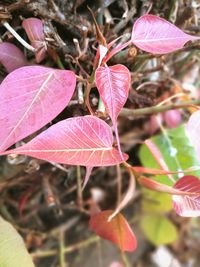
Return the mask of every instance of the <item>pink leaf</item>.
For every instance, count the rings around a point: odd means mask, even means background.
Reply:
[[[145,51],[155,54],[163,54],[175,51],[183,47],[186,42],[199,39],[199,37],[192,36],[185,33],[174,25],[164,19],[154,15],[147,14],[137,19],[133,27],[132,34],[132,41],[136,46]]]
[[[118,53],[129,45],[130,45],[132,41],[130,39],[129,41],[123,44],[118,45],[110,51],[103,61],[105,63],[109,60],[116,54]]]
[[[156,133],[160,127],[159,122],[159,120],[161,124],[163,121],[163,116],[161,115],[153,115],[150,117],[148,130],[150,135],[152,135]]]
[[[185,192],[186,193],[196,193],[193,195],[184,195],[186,196],[173,195],[172,199],[173,201],[173,206],[177,214],[184,217],[195,217],[200,216],[200,181],[197,177],[193,176],[184,176],[178,180],[174,186],[174,188]]]
[[[105,106],[108,113],[111,118],[113,123],[119,150],[121,154],[121,151],[119,137],[116,122],[117,118],[127,99],[130,87],[131,80],[131,76],[129,70],[124,66],[119,64],[110,67],[106,66],[104,67],[100,67],[96,70],[95,77],[96,85],[98,89],[101,98]]]
[[[86,166],[86,171],[84,180],[82,189],[83,191],[88,182],[92,172],[93,168],[93,166]]]
[[[200,110],[195,112],[190,116],[190,118],[186,125],[186,133],[191,143],[194,147],[199,163],[200,161],[200,140],[199,136],[200,130]]]
[[[91,229],[98,235],[101,237],[110,241],[117,245],[122,251],[133,251],[136,249],[137,245],[137,240],[128,223],[122,214],[118,213],[109,223],[108,220],[109,216],[114,212],[111,210],[107,210],[105,211],[99,212],[98,214],[91,216],[89,224]]]
[[[99,60],[98,67],[101,65],[102,61],[107,53],[108,52],[108,48],[100,44],[98,50],[99,48]]]
[[[28,63],[24,55],[20,49],[13,44],[12,43],[4,42],[2,43],[0,43],[0,61],[5,68],[6,68],[7,72],[11,72],[16,69],[26,65],[28,65]]]
[[[164,184],[162,184],[151,179],[144,177],[140,177],[138,181],[139,181],[140,184],[149,189],[152,190],[159,192],[167,193],[173,195],[188,195],[192,196],[197,195],[196,192],[186,192],[182,190],[177,189],[173,187],[168,186]]]
[[[102,120],[90,115],[88,116],[76,117],[61,121],[51,127],[26,144],[13,150],[8,151],[3,154],[11,153],[22,154],[49,161],[67,164],[89,166],[105,166],[114,165],[122,162],[127,159],[127,155],[125,153],[123,161],[120,156],[119,151],[112,147],[113,139],[111,128]]]
[[[43,24],[41,20],[36,18],[28,18],[23,21],[22,26],[25,30],[27,34],[32,46],[37,49],[36,53],[35,54],[36,58],[36,62],[39,63],[46,57],[46,53],[47,49],[46,46],[45,37],[43,29]]]
[[[0,136],[0,151],[3,151],[13,144],[31,134],[39,129],[56,117],[65,107],[71,98],[75,89],[76,79],[75,74],[71,71],[59,70],[37,66],[29,66],[27,67],[23,67],[16,70],[9,74],[4,80],[0,86],[0,129],[1,127]]]
[[[124,267],[124,265],[123,265],[119,262],[115,262],[117,261],[113,262],[108,266],[111,267]]]
[[[180,110],[170,110],[168,111],[167,111],[164,113],[163,114],[164,119],[166,123],[167,127],[171,128],[175,128],[179,126],[181,122],[182,118],[181,119],[181,114]]]
[[[159,149],[156,145],[155,143],[154,143],[149,139],[144,142],[145,143],[152,154],[156,161],[162,169],[163,170],[167,172],[168,172],[167,177],[168,175],[168,178],[172,181],[174,181],[173,176],[170,174],[169,174],[169,169]]]
[[[100,94],[100,96],[113,122],[114,125],[116,121],[118,116],[128,97],[131,79],[130,73],[128,69],[124,66],[119,64],[109,67],[107,66],[103,67],[99,67],[96,71],[95,75],[96,85]]]

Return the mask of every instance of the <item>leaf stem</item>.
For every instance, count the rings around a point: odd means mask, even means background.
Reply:
[[[64,231],[60,230],[59,237],[59,255],[60,267],[67,267],[67,265],[65,261],[65,254],[64,250],[65,246],[64,235]]]
[[[10,25],[8,22],[4,22],[2,23],[5,28],[21,43],[24,47],[33,52],[36,52],[36,49],[25,41]]]
[[[80,166],[78,166],[76,167],[77,177],[77,202],[80,209],[84,208],[83,207],[83,203],[82,188],[81,174],[81,170]]]

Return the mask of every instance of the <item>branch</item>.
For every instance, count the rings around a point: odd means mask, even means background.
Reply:
[[[85,240],[70,246],[63,248],[63,253],[70,253],[77,250],[88,246],[98,241],[99,241],[99,237],[95,236],[91,236],[91,237]],[[58,254],[58,251],[55,249],[49,249],[51,250],[43,251],[37,251],[33,253],[31,253],[31,256],[34,258],[42,258],[47,257],[54,256]]]
[[[185,108],[189,106],[200,105],[200,99],[196,99],[198,100],[185,101],[183,102],[168,104],[170,105],[156,106],[149,107],[138,109],[131,109],[123,108],[121,112],[120,111],[120,116],[122,117],[133,116],[131,117],[146,115],[151,114],[168,111],[168,110],[179,109]]]

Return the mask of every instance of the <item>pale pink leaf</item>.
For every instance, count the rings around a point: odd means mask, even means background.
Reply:
[[[121,250],[122,251],[133,251],[136,249],[137,245],[137,240],[128,223],[122,214],[118,213],[113,219],[114,220],[108,221],[109,216],[114,212],[111,210],[106,210],[101,212],[100,212],[92,216],[91,217],[89,223],[91,229],[98,235],[103,238],[112,242],[118,246]]]
[[[199,136],[200,130],[200,110],[195,112],[190,116],[188,123],[187,121],[187,123],[185,128],[186,132],[187,135],[190,141],[193,146],[197,156],[198,161],[200,162],[200,140]]]
[[[19,154],[23,154],[48,161],[74,165],[91,166],[104,166],[115,165],[122,162],[127,159],[127,155],[125,153],[122,161],[119,151],[112,146],[113,142],[113,138],[111,128],[101,119],[89,115],[89,116],[76,117],[64,120],[59,122],[40,134],[28,143],[22,146],[4,153],[5,154],[14,153]]]
[[[0,151],[4,151],[10,146],[41,128],[42,127],[53,119],[65,108],[72,96],[75,89],[76,79],[75,75],[72,71],[60,70],[38,66],[26,66],[18,69],[9,74],[4,80],[0,86],[0,129],[1,127],[0,136]]]
[[[0,42],[0,61],[7,71],[7,72],[11,72],[16,69],[26,65],[28,65],[28,63],[22,51],[17,47],[14,44],[6,42],[2,42],[1,44]]]
[[[196,217],[200,216],[200,181],[197,177],[193,176],[185,176],[181,178],[180,178],[173,187],[176,189],[183,191],[188,194],[189,193],[196,193],[193,195],[187,195],[183,196],[177,195],[173,195],[172,199],[173,201],[173,206],[177,214],[184,217]]]
[[[82,190],[84,190],[84,189],[88,182],[92,172],[93,168],[93,166],[86,166],[86,171],[83,184]]]
[[[154,15],[146,14],[141,17],[137,19],[133,26],[132,35],[132,42],[139,48],[147,52],[155,54],[163,54],[175,51],[181,48],[189,41],[196,40],[200,38],[200,37],[191,36],[185,33],[177,27],[164,19]]]
[[[113,261],[115,262],[113,262],[108,266],[111,267],[124,267],[124,265],[123,265],[119,262]]]
[[[108,48],[102,45],[99,45],[99,60],[98,67],[101,65],[102,61],[107,53],[108,52]]]
[[[101,98],[107,110],[107,111],[113,122],[114,125],[116,121],[118,116],[128,97],[128,95],[130,87],[131,80],[131,76],[129,70],[124,66],[119,64],[110,67],[106,66],[104,67],[100,67],[96,70],[95,77],[96,85],[99,92]]]
[[[179,110],[169,110],[165,112],[164,111],[163,115],[165,122],[167,126],[167,127],[171,128],[175,128],[179,126],[181,122],[182,118],[181,117],[181,111]]]
[[[36,53],[35,54],[37,63],[39,63],[46,57],[47,51],[46,45],[44,32],[43,29],[43,24],[41,20],[37,18],[28,18],[23,21],[22,26],[25,30],[27,34],[32,46],[37,49]]]

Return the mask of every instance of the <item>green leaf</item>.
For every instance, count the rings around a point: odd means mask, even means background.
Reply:
[[[0,267],[34,267],[31,257],[28,253],[22,238],[21,237],[11,224],[7,222],[0,216]]]
[[[177,229],[176,228],[174,224],[168,219],[163,216],[159,215],[147,215],[143,216],[140,222],[140,226],[145,235],[148,240],[156,246],[158,246],[164,244],[170,244],[176,241],[178,237]]]
[[[194,150],[189,141],[185,133],[185,129],[184,124],[174,129],[166,130],[166,133],[169,139],[169,142],[164,135],[160,135],[154,136],[150,139],[156,144],[160,151],[170,171],[177,171],[187,169],[194,166],[199,166]],[[139,153],[139,157],[143,166],[146,167],[160,169],[158,164],[145,144],[143,144],[140,149]],[[156,176],[156,180],[167,185],[172,185],[172,183],[165,174]],[[192,171],[186,175],[191,175],[200,176],[200,171]],[[175,181],[179,179],[180,175],[177,174],[173,175]],[[184,176],[182,172],[181,176]]]
[[[158,213],[167,212],[171,210],[172,210],[172,203],[171,196],[167,194],[149,190],[145,188],[142,188],[143,196],[141,203],[142,212],[145,213]]]

